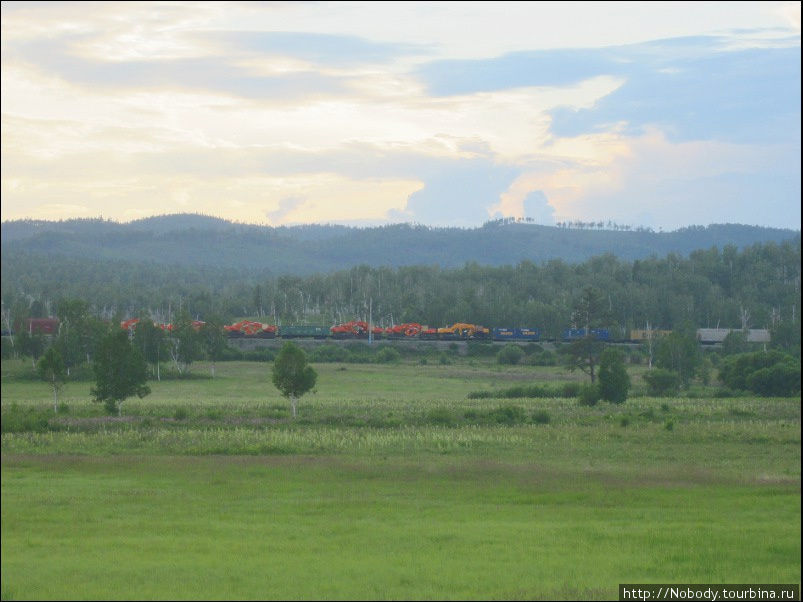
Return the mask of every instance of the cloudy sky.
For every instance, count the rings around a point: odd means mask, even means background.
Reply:
[[[801,55],[799,2],[625,2],[621,3],[435,2],[2,2],[2,219],[102,217],[125,221],[165,213],[196,212],[245,222],[275,225],[316,222],[363,224],[414,222],[435,225],[475,226],[495,217],[527,217],[545,225],[568,220],[600,220],[670,229],[686,225],[728,222],[800,228]]]

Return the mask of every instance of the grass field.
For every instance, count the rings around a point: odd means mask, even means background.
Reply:
[[[582,407],[571,399],[467,399],[472,390],[495,390],[518,383],[580,379],[557,368],[499,367],[488,361],[463,359],[448,365],[360,365],[320,364],[317,392],[302,398],[297,421],[289,419],[288,405],[269,383],[269,363],[218,363],[216,379],[168,380],[152,384],[152,396],[125,403],[122,418],[103,416],[102,407],[89,401],[89,382],[70,383],[60,395],[66,405],[54,419],[51,392],[45,385],[22,378],[23,364],[3,363],[2,516],[2,599],[612,599],[622,582],[800,583],[800,399],[631,398],[621,406]],[[48,428],[7,432],[7,415],[49,415]],[[206,364],[192,370],[207,374]]]

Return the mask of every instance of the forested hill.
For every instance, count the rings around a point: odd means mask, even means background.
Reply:
[[[327,225],[273,227],[239,224],[206,216],[186,214],[148,218],[124,224],[98,219],[51,222],[27,220],[2,223],[2,251],[5,256],[19,252],[28,256],[37,255],[148,262],[180,266],[250,269],[277,274],[303,275],[329,272],[363,264],[375,266],[438,265],[443,268],[456,267],[472,262],[492,266],[515,264],[523,260],[539,263],[552,259],[575,263],[609,252],[625,261],[674,253],[685,256],[695,250],[732,245],[741,248],[757,243],[778,242],[799,237],[799,231],[730,224],[692,227],[666,232],[563,228],[525,223],[492,222],[476,229],[436,228],[404,224],[362,228]]]

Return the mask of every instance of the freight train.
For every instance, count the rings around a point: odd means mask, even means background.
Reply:
[[[361,339],[392,340],[467,340],[505,342],[571,342],[590,336],[601,341],[615,343],[645,343],[671,334],[671,330],[652,330],[634,329],[627,331],[626,336],[615,336],[607,329],[598,328],[586,329],[569,328],[562,331],[558,339],[544,337],[540,328],[486,327],[469,323],[456,323],[448,327],[434,328],[417,323],[406,323],[384,328],[370,325],[364,321],[352,321],[330,327],[314,325],[272,325],[254,321],[245,320],[222,327],[228,338],[261,339]],[[712,328],[699,328],[697,332],[697,340],[704,345],[720,345],[730,332],[742,332],[742,329]],[[59,322],[56,318],[28,319],[24,329],[31,334],[56,335],[59,329]],[[770,343],[770,332],[765,329],[751,329],[746,332],[748,343]],[[134,318],[120,322],[120,327],[132,333],[140,319]],[[168,333],[173,331],[173,324],[154,324]],[[194,320],[191,325],[197,330],[206,325],[204,321]]]
[[[467,340],[505,342],[556,342],[556,339],[542,337],[542,331],[538,328],[516,328],[504,327],[490,328],[469,323],[456,323],[447,327],[433,328],[417,323],[406,323],[385,328],[370,325],[364,321],[352,321],[330,327],[305,325],[278,326],[246,320],[223,327],[229,338],[264,339],[280,338],[285,339],[297,338],[330,339],[421,340]],[[614,337],[608,329],[597,328],[585,329],[570,328],[562,331],[559,342],[571,342],[588,337],[604,342],[640,344],[666,336],[673,331],[657,329],[630,329],[625,337]],[[697,339],[702,345],[720,344],[730,332],[740,332],[740,329],[697,329]],[[769,331],[762,329],[750,329],[747,334],[748,342],[766,343],[770,341]],[[199,328],[204,323],[195,321],[192,326]],[[173,325],[160,325],[163,329],[171,330]]]

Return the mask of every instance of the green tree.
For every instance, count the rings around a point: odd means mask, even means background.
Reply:
[[[747,341],[747,334],[743,331],[738,331],[734,330],[725,337],[722,343],[721,351],[723,355],[732,355],[751,351],[750,345]]]
[[[160,366],[162,358],[168,357],[168,352],[165,348],[165,340],[164,331],[153,323],[151,319],[142,319],[137,324],[134,331],[133,342],[136,347],[141,351],[146,361],[153,366],[157,380],[160,380]]]
[[[605,347],[604,343],[592,335],[584,337],[564,346],[560,347],[558,351],[564,358],[564,363],[567,369],[571,372],[578,369],[586,373],[590,376],[592,385],[596,380],[596,368],[599,363],[602,354]]]
[[[602,292],[593,286],[586,286],[573,304],[571,316],[572,327],[586,329],[586,336],[560,348],[559,352],[565,357],[564,361],[569,371],[579,369],[586,373],[590,376],[592,385],[596,380],[596,368],[599,363],[605,344],[589,332],[590,329],[597,328],[604,326],[610,318],[608,305]]]
[[[40,334],[31,334],[23,330],[16,338],[16,348],[22,357],[31,357],[33,366],[36,366],[36,361],[40,358],[45,348],[45,338]]]
[[[169,338],[170,342],[170,354],[177,369],[180,375],[188,371],[191,364],[202,356],[203,350],[202,338],[198,330],[193,326],[191,317],[185,312],[181,312],[177,317],[173,323],[173,329]]]
[[[297,416],[297,399],[313,388],[317,379],[317,374],[313,368],[307,365],[307,358],[305,352],[298,346],[290,342],[285,342],[274,362],[272,376],[272,382],[281,393],[290,400],[293,418]]]
[[[94,353],[97,343],[106,333],[108,329],[104,323],[89,313],[89,306],[85,301],[78,299],[61,299],[57,305],[57,312],[60,322],[58,335],[55,344],[63,359],[68,376],[72,368],[79,366],[90,359]]]
[[[40,377],[51,385],[53,389],[54,401],[54,414],[57,413],[58,393],[63,386],[66,376],[64,363],[60,354],[54,346],[50,346],[45,352],[39,360],[37,364],[37,371]]]
[[[211,362],[211,370],[212,376],[214,379],[216,361],[221,357],[227,346],[227,341],[223,331],[223,321],[216,317],[210,317],[200,329],[199,334],[200,338],[205,354]]]
[[[657,367],[672,371],[678,374],[681,386],[686,388],[695,374],[700,364],[702,357],[694,328],[687,323],[684,326],[659,340],[656,355],[656,363]]]
[[[601,398],[612,403],[622,403],[626,400],[630,385],[630,379],[626,371],[624,363],[624,357],[621,351],[612,348],[608,348],[603,351],[600,359],[599,374],[599,386]]]
[[[590,329],[605,326],[607,322],[610,318],[609,313],[609,309],[602,291],[592,286],[586,286],[578,299],[574,302],[572,310],[572,323],[578,328]]]
[[[145,384],[147,379],[147,367],[144,358],[139,350],[131,344],[125,331],[119,330],[110,333],[100,341],[94,360],[95,384],[91,391],[95,401],[104,403],[108,412],[121,415],[122,404],[125,399],[135,394],[141,398],[150,393],[150,388]]]

